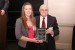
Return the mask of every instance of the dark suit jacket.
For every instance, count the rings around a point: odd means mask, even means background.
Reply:
[[[1,9],[6,10],[7,10],[7,9],[9,5],[9,0],[0,0],[0,10],[3,10]]]
[[[55,50],[56,49],[55,44],[55,42],[54,37],[56,36],[59,34],[59,30],[56,18],[52,16],[48,15],[47,18],[47,28],[51,27],[52,26],[53,27],[54,35],[55,36],[53,37],[49,34],[47,35],[48,45],[48,50]],[[37,28],[41,27],[39,26],[40,22],[40,16],[37,16],[36,19],[36,24]]]

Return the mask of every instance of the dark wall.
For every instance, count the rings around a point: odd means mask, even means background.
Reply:
[[[35,16],[39,15],[39,6],[45,2],[42,0],[9,0],[10,2],[10,4],[8,10],[8,16],[7,29],[7,40],[16,40],[15,35],[15,23],[16,19],[20,17],[21,12],[21,8],[24,2],[30,2],[32,4],[34,13]]]
[[[75,25],[73,28],[73,32],[72,41],[72,50],[75,50]]]

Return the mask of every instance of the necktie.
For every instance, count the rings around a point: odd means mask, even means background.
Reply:
[[[43,18],[42,23],[42,28],[45,28],[45,23],[44,19],[46,18]]]

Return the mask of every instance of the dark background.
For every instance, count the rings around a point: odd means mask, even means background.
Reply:
[[[9,0],[10,2],[8,10],[8,16],[7,21],[8,19],[7,24],[7,41],[10,41],[8,42],[12,41],[16,41],[15,34],[15,25],[16,19],[20,17],[21,11],[22,6],[24,2],[30,2],[32,4],[34,13],[35,16],[39,15],[39,6],[44,3],[44,0]],[[75,50],[75,25],[73,28],[73,32],[72,43],[72,50]],[[12,49],[11,48],[13,49],[11,50],[16,50],[13,48],[12,47],[13,44],[14,47],[14,45],[12,42],[12,45],[11,45],[10,46],[10,42],[8,48],[10,48],[10,50]],[[16,44],[16,43],[15,42],[15,44]],[[15,48],[16,48],[16,47],[15,46]]]
[[[39,15],[39,6],[45,2],[42,0],[9,0],[10,2],[8,10],[8,15],[7,28],[7,39],[8,41],[12,41],[16,40],[15,35],[15,25],[16,19],[20,17],[21,13],[21,9],[24,2],[30,2],[32,4],[34,13],[35,16]]]

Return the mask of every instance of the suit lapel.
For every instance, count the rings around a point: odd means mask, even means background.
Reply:
[[[51,25],[51,18],[48,14],[47,19],[47,27],[48,29]]]

